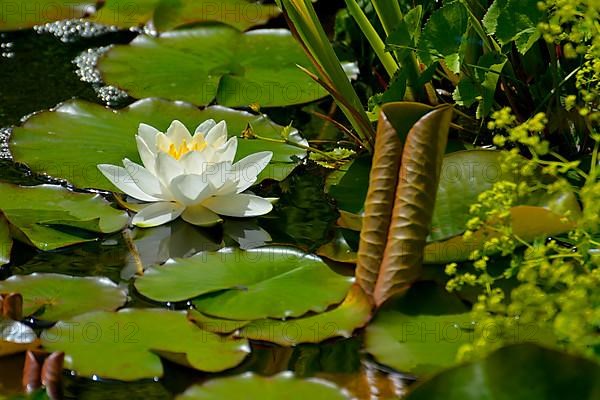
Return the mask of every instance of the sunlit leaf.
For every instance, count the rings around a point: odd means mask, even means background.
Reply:
[[[313,379],[304,380],[296,378],[290,373],[284,373],[271,377],[264,377],[249,373],[239,376],[216,379],[201,385],[192,386],[175,400],[218,400],[239,398],[269,400],[279,400],[283,398],[291,400],[304,400],[308,399],[321,400],[343,400],[351,398],[345,392],[339,389],[332,383],[323,380]]]
[[[29,187],[23,187],[0,182],[0,210],[9,224],[17,229],[26,241],[43,250],[50,250],[78,243],[94,240],[98,234],[117,232],[126,226],[128,219],[127,214],[114,208],[100,196],[86,193],[77,193],[58,186],[45,185]]]
[[[458,366],[440,373],[432,378],[412,387],[406,399],[411,400],[459,400],[504,399],[519,400],[542,399],[596,399],[600,393],[600,366],[592,361],[541,347],[534,344],[520,344],[499,349],[482,360]]]
[[[156,301],[181,301],[194,298],[193,302],[197,309],[209,315],[224,318],[243,320],[266,318],[281,318],[301,316],[309,311],[322,312],[329,306],[342,301],[354,278],[343,276],[333,272],[320,258],[291,248],[279,247],[263,247],[246,251],[235,249],[225,249],[218,252],[202,252],[190,258],[171,260],[164,264],[150,269],[141,277],[136,280],[135,285],[140,294]]]
[[[387,241],[373,295],[376,304],[381,305],[393,295],[406,290],[417,277],[423,262],[423,252],[430,229],[443,159],[453,112],[452,107],[442,107],[430,112],[424,116],[411,128],[405,143]]]
[[[390,103],[382,106],[377,132],[376,141],[365,204],[365,210],[358,254],[356,274],[357,280],[365,292],[370,295],[373,293],[387,240],[398,180],[403,144],[410,129],[431,108],[417,103]]]
[[[371,314],[371,304],[369,299],[358,285],[354,285],[351,289],[343,303],[334,309],[316,315],[300,318],[281,321],[270,319],[256,320],[242,327],[239,333],[240,336],[250,339],[272,342],[284,346],[293,346],[300,343],[317,343],[336,337],[350,337],[356,329],[363,327],[369,321]]]
[[[118,111],[111,110],[99,105],[79,100],[68,101],[53,110],[36,114],[28,119],[22,126],[15,128],[11,136],[10,149],[15,161],[25,163],[34,171],[65,179],[79,187],[89,187],[110,190],[117,190],[97,169],[97,164],[121,165],[123,159],[128,158],[135,162],[140,162],[135,137],[141,122],[165,131],[174,118],[180,120],[192,131],[205,119],[226,120],[230,136],[239,136],[250,122],[257,134],[272,139],[280,139],[281,126],[275,124],[266,117],[217,106],[209,107],[201,110],[188,104],[157,99],[144,99]],[[238,143],[237,160],[259,151],[272,151],[274,155],[270,165],[259,176],[259,180],[270,178],[281,180],[286,177],[297,164],[297,159],[305,156],[307,151],[293,146],[254,139],[240,139]],[[302,140],[295,129],[291,131],[290,140],[298,142]]]
[[[23,316],[29,316],[34,315],[39,319],[52,322],[73,317],[91,311],[112,311],[124,305],[127,300],[127,292],[108,279],[96,277],[74,277],[57,274],[41,274],[36,273],[29,275],[14,275],[5,280],[0,282],[0,292],[13,293],[20,293],[23,298]]]
[[[97,377],[129,381],[163,376],[163,367],[158,354],[171,360],[205,372],[219,372],[240,364],[250,350],[246,340],[225,338],[200,329],[187,319],[184,312],[177,312],[160,309],[126,309],[118,312],[92,312],[58,323],[52,328],[42,333],[42,341],[44,348],[50,351],[65,351],[65,367],[84,377]]]
[[[450,70],[455,73],[459,73],[462,60],[460,51],[464,36],[466,34],[468,26],[468,15],[464,5],[459,1],[447,3],[433,13],[425,25],[419,41],[419,57],[424,60],[430,63],[437,57],[443,57]]]
[[[324,97],[326,93],[318,84],[298,68],[297,64],[307,66],[309,62],[305,54],[287,30],[256,30],[246,33],[241,33],[233,28],[225,26],[211,26],[168,32],[158,38],[141,34],[129,44],[114,46],[99,62],[98,66],[106,83],[121,88],[136,98],[159,97],[171,100],[183,100],[198,105],[208,105],[214,100],[219,104],[232,107],[246,106],[255,102],[263,106],[280,106],[305,103]]]

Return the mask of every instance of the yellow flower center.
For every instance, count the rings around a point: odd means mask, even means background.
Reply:
[[[207,145],[204,140],[198,140],[195,137],[189,145],[184,139],[179,146],[171,142],[166,149],[166,146],[161,146],[160,150],[168,154],[175,159],[178,160],[184,155],[190,152],[195,151],[202,151]]]

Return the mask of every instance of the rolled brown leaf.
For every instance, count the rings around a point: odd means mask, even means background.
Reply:
[[[25,361],[23,371],[22,382],[23,390],[27,393],[31,393],[42,387],[41,374],[42,366],[45,355],[44,353],[32,351],[27,351],[25,357]]]
[[[2,317],[16,321],[22,320],[23,316],[23,299],[21,294],[17,293],[4,293],[0,295],[1,308],[1,313]]]
[[[49,355],[44,362],[41,371],[41,381],[46,390],[48,397],[52,400],[61,400],[63,397],[62,376],[64,361],[64,352],[54,352]]]
[[[442,163],[453,113],[452,106],[443,106],[422,117],[410,130],[404,147],[391,222],[387,236],[387,240],[374,292],[375,305],[379,306],[392,296],[406,290],[416,280],[421,270],[424,250],[431,223]]]

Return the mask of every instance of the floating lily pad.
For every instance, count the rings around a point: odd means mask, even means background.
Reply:
[[[369,299],[358,285],[354,285],[343,303],[330,311],[315,315],[306,317],[281,321],[266,319],[254,321],[242,327],[238,335],[251,339],[272,342],[284,346],[292,346],[302,343],[317,343],[336,337],[351,337],[355,330],[366,325],[371,316],[371,305]]]
[[[225,338],[200,329],[187,319],[184,312],[177,312],[160,309],[127,309],[117,312],[92,312],[59,323],[42,334],[42,345],[49,351],[65,351],[65,368],[87,377],[96,377],[130,381],[147,378],[162,377],[163,367],[158,354],[171,360],[205,372],[219,372],[237,365],[243,361],[249,351],[248,341],[241,339]]]
[[[600,392],[600,366],[592,361],[541,347],[534,344],[520,344],[501,348],[483,359],[444,371],[432,378],[412,387],[405,400],[472,400],[493,399],[497,400],[564,399],[597,399]]]
[[[34,26],[65,19],[71,19],[80,18],[93,11],[96,1],[89,0],[85,1],[67,0],[21,0],[17,1],[9,0],[0,0],[0,31],[5,31],[30,28]]]
[[[19,233],[17,237],[26,241],[43,250],[50,250],[95,239],[98,233],[111,233],[119,231],[127,225],[128,217],[126,213],[111,207],[101,196],[83,193],[76,193],[59,186],[45,185],[29,187],[23,187],[5,183],[0,183],[0,210],[10,225],[16,228]],[[9,247],[5,242],[5,250]]]
[[[323,97],[328,93],[297,67],[298,64],[308,68],[311,64],[301,47],[287,30],[258,30],[242,33],[231,27],[221,25],[168,32],[158,37],[140,35],[129,44],[115,46],[100,59],[98,66],[106,83],[121,88],[135,98],[158,97],[173,100],[183,100],[198,105],[208,105],[216,99],[218,104],[233,107],[246,106],[255,103],[265,106],[282,106],[309,102]]]
[[[321,400],[346,400],[350,398],[347,394],[332,383],[316,379],[297,379],[290,373],[284,373],[271,377],[264,377],[248,373],[240,376],[212,380],[202,385],[192,386],[175,400],[212,400],[237,399],[241,396],[247,400],[279,400],[284,398],[290,400],[304,400],[308,399]]]
[[[310,311],[321,312],[331,305],[342,301],[354,278],[342,276],[334,272],[319,258],[292,248],[278,247],[264,247],[246,251],[236,249],[225,249],[218,252],[203,252],[190,258],[170,260],[163,265],[150,269],[141,277],[135,281],[135,287],[142,295],[157,301],[180,301],[196,298],[193,302],[197,309],[209,315],[224,318],[242,320],[250,320],[262,318],[283,318],[300,316]]]
[[[210,0],[137,0],[133,2],[129,0],[105,0],[103,7],[88,18],[94,22],[118,26],[124,28],[140,26],[152,21],[154,28],[160,31],[166,31],[184,25],[202,22],[220,22],[234,27],[240,30],[245,30],[251,27],[264,24],[270,19],[278,15],[281,11],[274,5],[265,5],[249,0],[221,0],[217,2]]]
[[[39,347],[39,340],[32,328],[20,322],[4,319],[0,319],[0,357],[23,352]]]
[[[418,374],[429,373],[456,363],[457,352],[460,346],[473,341],[475,326],[466,308],[458,298],[431,282],[423,282],[415,285],[402,297],[380,310],[375,318],[366,329],[365,344],[366,350],[380,362],[399,371]]]
[[[97,169],[98,164],[121,165],[123,159],[128,158],[135,162],[140,162],[135,137],[140,123],[145,123],[165,132],[174,118],[180,120],[192,131],[202,122],[208,119],[227,120],[229,136],[239,136],[250,122],[258,135],[274,139],[281,139],[280,133],[283,128],[265,117],[217,106],[210,107],[200,110],[188,104],[155,99],[143,99],[117,112],[93,103],[77,100],[69,101],[50,111],[39,113],[31,117],[20,127],[16,127],[11,136],[10,149],[15,161],[25,163],[35,172],[43,173],[62,178],[79,187],[118,191]],[[259,176],[259,180],[270,178],[280,180],[286,177],[297,164],[297,160],[305,156],[307,152],[297,147],[254,139],[239,139],[236,160],[258,151],[273,151],[273,159]],[[296,130],[292,130],[290,140],[298,142],[303,141]]]
[[[23,297],[23,315],[28,316],[34,315],[39,319],[47,321],[56,321],[92,311],[112,311],[124,305],[127,300],[127,291],[120,288],[108,278],[98,277],[75,277],[51,273],[45,274],[34,273],[29,275],[14,275],[5,280],[0,282],[0,292],[13,293],[20,293]]]

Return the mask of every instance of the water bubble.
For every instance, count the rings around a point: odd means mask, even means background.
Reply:
[[[35,31],[40,34],[47,33],[51,34],[58,38],[64,42],[72,42],[84,38],[90,38],[100,36],[112,32],[118,31],[118,27],[99,24],[94,23],[84,19],[74,19],[52,22],[34,27]]]

